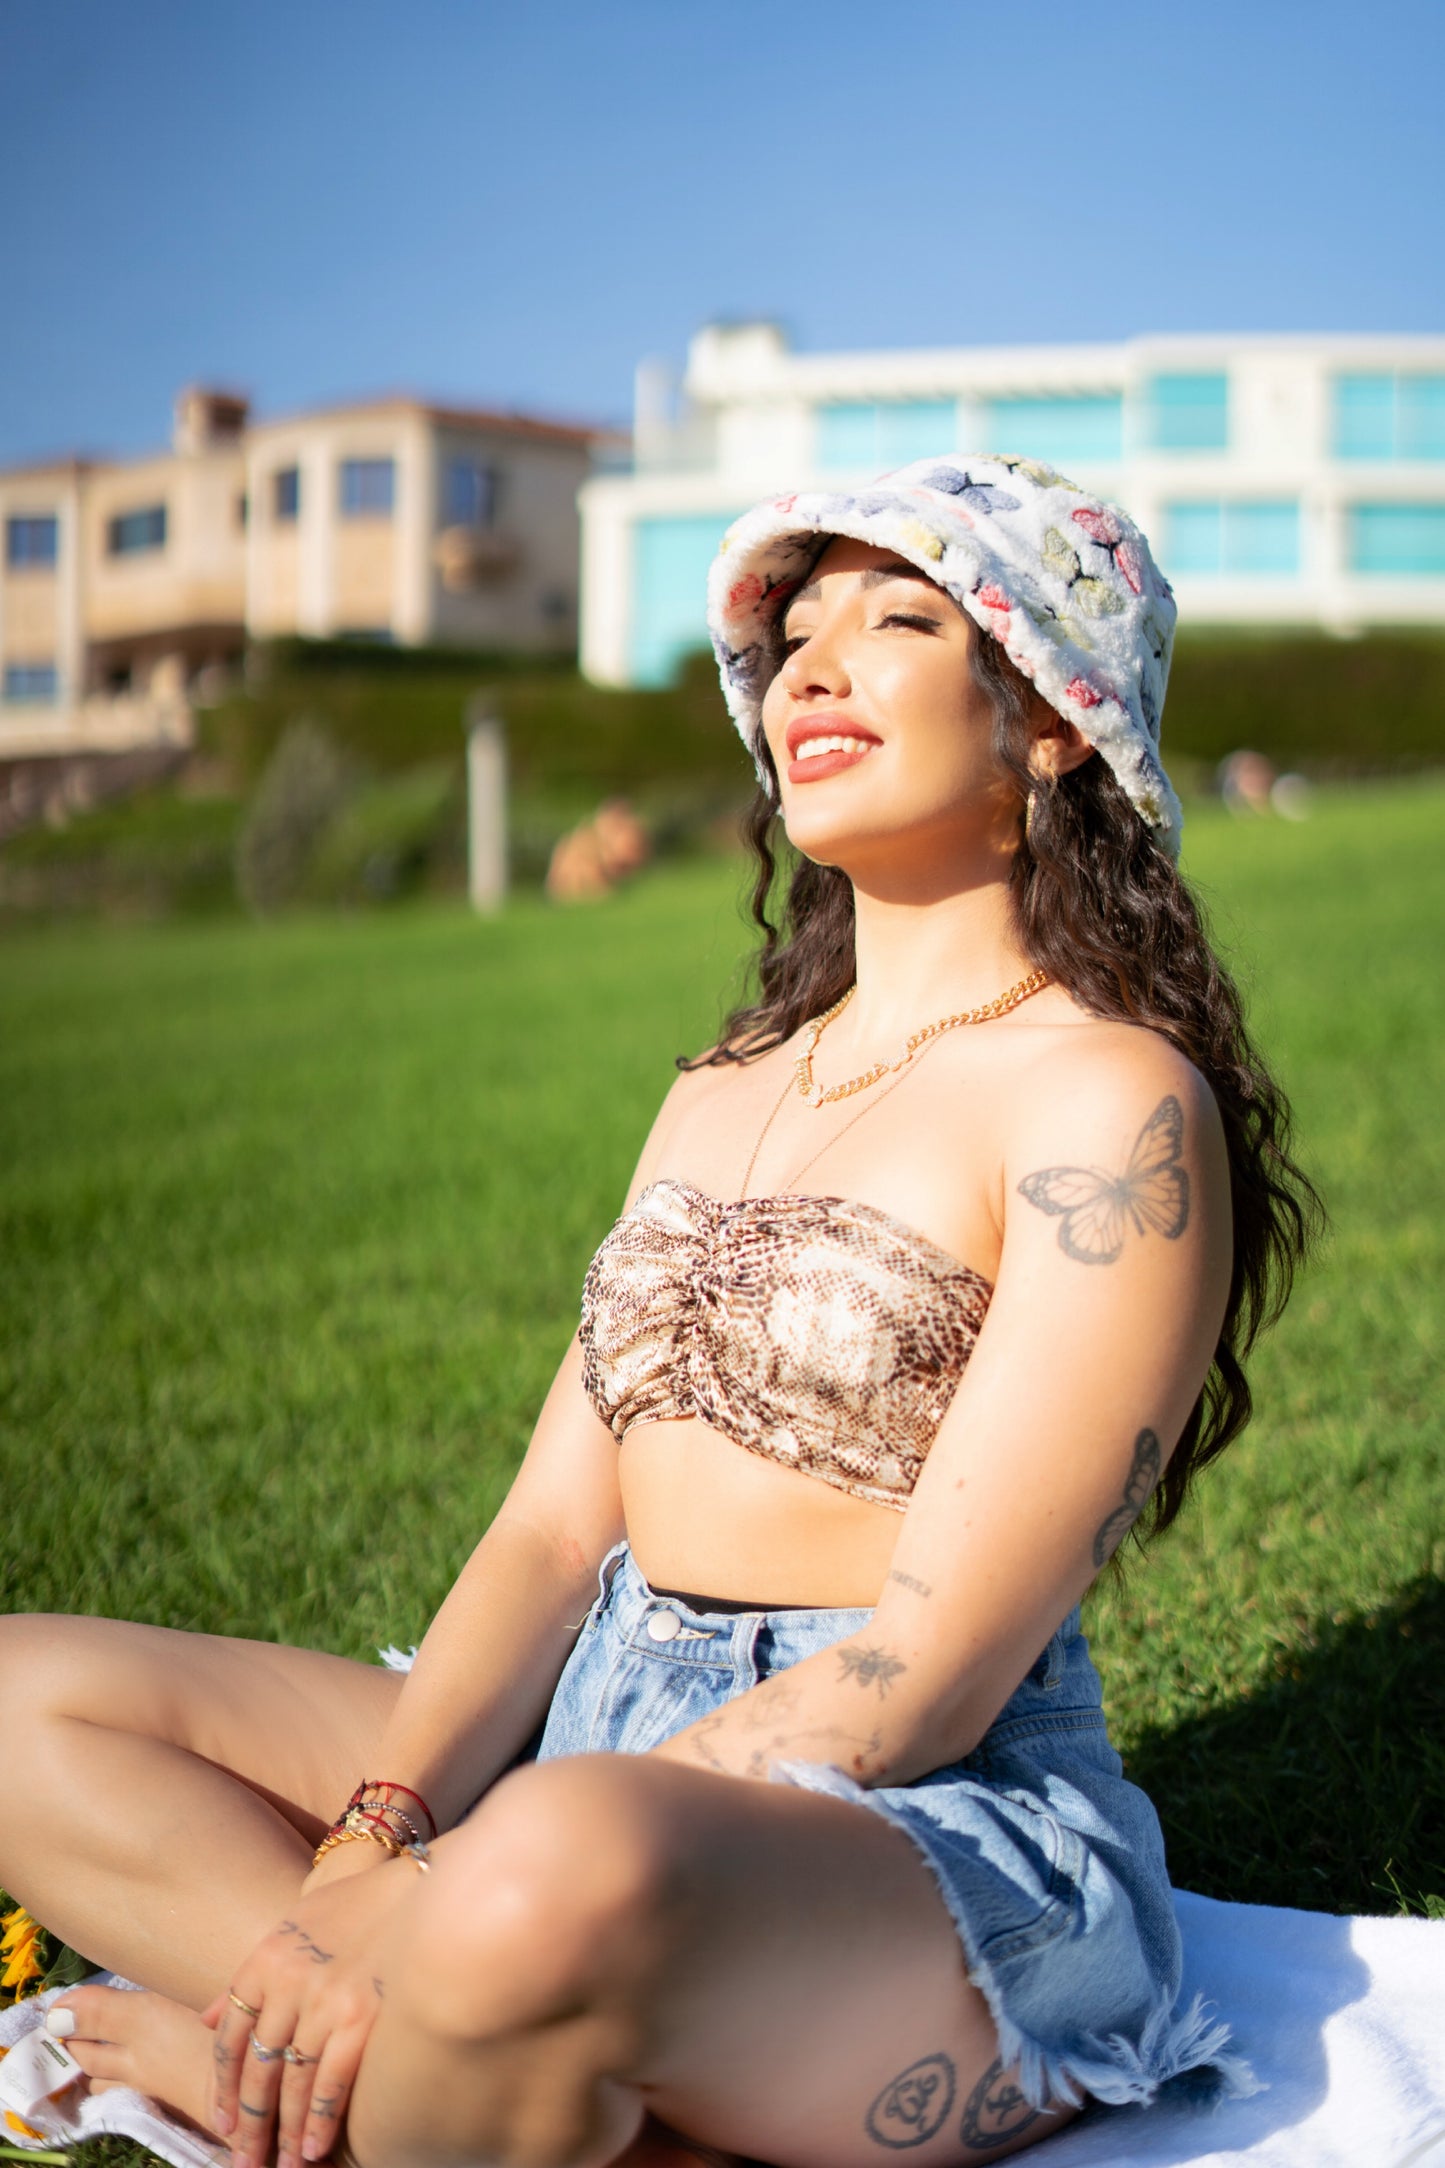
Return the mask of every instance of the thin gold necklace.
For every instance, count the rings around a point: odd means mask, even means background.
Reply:
[[[1004,1014],[1047,984],[1047,975],[1037,970],[991,1003],[941,1020],[911,1036],[903,1057],[891,1064],[885,1063],[846,1086],[833,1088],[826,1099],[813,1101],[815,1106],[848,1096],[877,1081],[889,1068],[895,1073],[888,1085],[838,1129],[788,1179],[781,1194],[789,1191],[826,1151],[907,1078],[914,1055],[928,1050],[947,1030]],[[806,1027],[810,1035],[806,1056],[795,1058],[795,1077],[789,1077],[766,1118],[755,1143],[740,1186],[739,1202],[744,1201],[762,1145],[790,1093],[796,1088],[807,1091],[802,1076],[803,1062],[810,1062],[822,1029],[840,1012],[857,988],[851,986],[840,1000]]]
[[[825,1088],[813,1080],[813,1060],[822,1033],[848,1003],[856,990],[856,982],[826,1012],[806,1025],[806,1044],[794,1064],[797,1091],[817,1110],[869,1088],[886,1075],[903,1069],[920,1049],[948,1031],[1001,1017],[1037,993],[1049,982],[1047,973],[1037,968],[995,999],[972,1009],[949,1015],[919,1029],[908,1037],[902,1053],[894,1059],[883,1059],[844,1083]]]

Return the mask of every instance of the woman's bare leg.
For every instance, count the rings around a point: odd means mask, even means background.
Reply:
[[[401,1682],[385,1670],[310,1651],[75,1616],[0,1617],[0,1727],[11,1775],[0,1791],[0,1882],[49,1928],[95,1961],[198,2011],[206,2006],[297,1893],[315,1844],[367,1766]]]
[[[996,2033],[981,1995],[967,1981],[955,1933],[929,1874],[907,1839],[865,1809],[797,1789],[722,1778],[645,1757],[584,1756],[514,1772],[448,1842],[378,1955],[388,1992],[353,2094],[349,2143],[365,2168],[455,2168],[479,2161],[576,2168],[617,2160],[638,2139],[646,2110],[698,2141],[788,2168],[882,2168],[891,2153],[907,2149],[919,2168],[998,2159],[1055,2131],[1071,2112],[1030,2109],[999,2062]]]

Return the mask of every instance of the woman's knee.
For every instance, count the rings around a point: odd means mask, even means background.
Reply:
[[[445,1847],[421,1899],[405,1962],[435,2006],[438,1973],[448,1977],[456,2016],[468,2031],[543,2021],[562,2007],[645,2008],[648,1985],[658,1977],[683,1928],[685,1878],[667,1815],[655,1811],[644,1780],[618,1756],[585,1756],[524,1768],[503,1779]]]

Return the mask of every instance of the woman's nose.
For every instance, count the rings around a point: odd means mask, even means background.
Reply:
[[[779,674],[787,690],[794,698],[803,699],[820,692],[836,697],[846,691],[849,682],[846,662],[838,643],[821,630],[811,635],[789,653]]]

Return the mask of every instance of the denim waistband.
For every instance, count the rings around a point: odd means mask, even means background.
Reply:
[[[677,1595],[661,1595],[650,1587],[624,1540],[605,1556],[599,1572],[599,1596],[591,1614],[593,1623],[606,1616],[613,1631],[635,1652],[661,1661],[732,1670],[749,1667],[755,1654],[787,1665],[832,1645],[868,1623],[873,1607],[788,1608],[776,1611],[716,1612],[697,1610]]]

